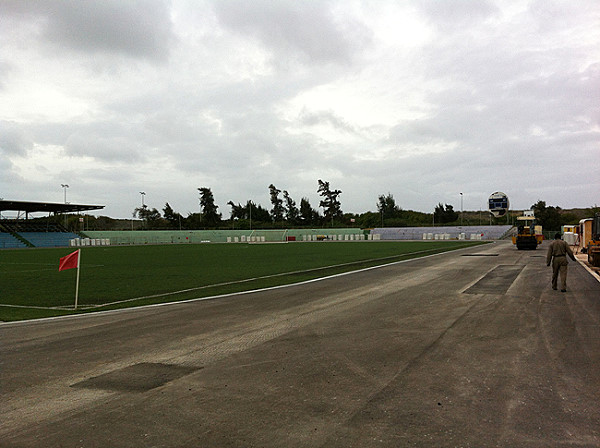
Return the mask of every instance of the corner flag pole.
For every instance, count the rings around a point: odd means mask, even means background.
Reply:
[[[79,254],[77,264],[77,274],[76,285],[75,302],[74,309],[77,310],[78,300],[79,281],[80,277],[80,269],[81,253],[81,249],[79,249]]]

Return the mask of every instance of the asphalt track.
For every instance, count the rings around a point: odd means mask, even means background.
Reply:
[[[552,291],[543,251],[517,251],[511,244],[497,243],[296,286],[217,299],[72,318],[0,325],[1,396],[0,447],[526,447],[600,447],[600,282],[578,263],[569,263],[568,292]]]

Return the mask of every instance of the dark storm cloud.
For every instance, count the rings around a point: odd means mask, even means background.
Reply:
[[[70,48],[84,54],[103,53],[115,53],[129,56],[163,60],[168,57],[169,47],[174,38],[169,12],[169,2],[162,0],[113,0],[91,1],[69,0],[25,0],[0,3],[0,13],[18,21],[35,19],[39,25],[41,40],[54,45],[56,50]]]

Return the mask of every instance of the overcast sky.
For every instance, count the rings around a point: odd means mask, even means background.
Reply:
[[[391,193],[402,208],[430,212],[439,201],[460,209],[462,191],[465,210],[487,210],[487,197],[498,190],[507,193],[513,209],[525,209],[538,200],[564,208],[589,207],[600,203],[600,9],[599,1],[416,0],[412,1],[243,0],[146,0],[57,1],[0,0],[0,197],[9,200],[63,202],[63,184],[68,184],[67,202],[107,205],[99,214],[128,218],[139,204],[144,190],[146,205],[162,210],[166,201],[181,214],[198,211],[198,187],[210,187],[224,219],[230,216],[229,200],[242,203],[250,199],[270,209],[268,184],[287,191],[298,204],[303,196],[318,207],[318,178],[330,182],[332,189],[340,189],[343,212],[375,211],[378,195]]]

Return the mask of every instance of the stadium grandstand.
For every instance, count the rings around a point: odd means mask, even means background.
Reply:
[[[61,247],[87,245],[107,245],[168,244],[222,242],[250,242],[327,241],[403,240],[441,240],[445,239],[486,240],[494,240],[506,238],[513,226],[448,226],[426,227],[391,227],[368,229],[351,228],[333,229],[238,230],[213,230],[171,231],[167,230],[147,231],[87,231],[80,233],[71,232],[60,223],[60,219],[50,219],[51,215],[61,215],[103,209],[102,205],[13,201],[0,200],[0,248],[49,247]],[[32,213],[48,213],[48,219],[30,218]],[[7,210],[13,215],[10,219],[6,215]]]
[[[0,200],[0,248],[49,247],[67,247],[72,239],[80,237],[78,235],[68,230],[58,223],[50,220],[42,221],[38,219],[32,220],[30,215],[36,213],[48,213],[49,218],[51,214],[58,215],[69,213],[78,213],[84,211],[103,209],[103,205],[89,205],[83,204],[36,202]],[[7,211],[16,216],[10,218],[1,215]]]
[[[506,237],[512,229],[512,225],[495,225],[493,226],[448,226],[426,227],[407,227],[385,228],[376,228],[370,231],[373,235],[379,235],[379,240],[411,240],[444,239],[492,240],[497,240]]]

